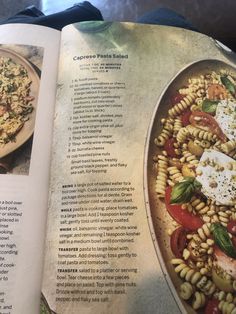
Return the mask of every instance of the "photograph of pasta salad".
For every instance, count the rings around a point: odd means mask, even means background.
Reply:
[[[178,295],[196,312],[209,314],[218,313],[236,314],[236,308],[236,77],[227,70],[223,69],[218,71],[212,70],[202,74],[188,77],[188,83],[177,90],[169,100],[170,107],[166,116],[161,121],[162,127],[160,132],[156,135],[154,140],[158,153],[153,156],[156,173],[155,193],[159,199],[165,203],[165,210],[172,219],[173,227],[169,233],[169,242],[172,256],[169,262],[174,271],[180,279],[181,284],[177,288]]]
[[[27,69],[22,65],[17,63],[10,58],[4,56],[0,56],[0,145],[3,146],[9,142],[16,141],[15,137],[29,119],[30,115],[33,110],[32,102],[34,99],[34,97],[30,95],[30,88],[32,81],[28,74]]]

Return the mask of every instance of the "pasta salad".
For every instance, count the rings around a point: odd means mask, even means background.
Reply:
[[[155,143],[161,152],[153,157],[157,171],[155,188],[158,198],[164,199],[166,210],[173,220],[173,229],[169,230],[170,240],[170,245],[173,256],[170,262],[182,282],[178,290],[179,296],[189,304],[195,311],[203,311],[208,314],[217,313],[236,313],[236,154],[236,78],[226,71],[210,71],[203,75],[189,78],[187,86],[180,87],[170,99],[171,107],[166,118],[161,119],[162,129],[155,139]]]
[[[32,82],[28,74],[28,72],[23,65],[15,63],[11,58],[1,56],[0,59],[0,145],[4,146],[7,143],[11,141],[15,141],[15,137],[17,133],[21,130],[25,123],[29,118],[30,113],[33,111],[33,107],[32,102],[34,99],[34,97],[30,96],[30,87]]]

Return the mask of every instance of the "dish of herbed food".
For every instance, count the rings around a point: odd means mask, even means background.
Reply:
[[[35,115],[39,82],[39,78],[33,66],[24,58],[14,52],[0,48],[0,157],[3,157],[18,148],[27,141],[32,134],[34,129]]]
[[[203,60],[195,63],[182,70],[171,82],[161,96],[153,121],[149,136],[149,145],[147,153],[147,177],[150,226],[154,242],[163,271],[167,276],[168,283],[182,311],[211,314],[216,313],[236,313],[236,72],[234,68],[219,60]]]

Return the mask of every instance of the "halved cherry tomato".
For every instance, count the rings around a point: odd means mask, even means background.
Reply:
[[[219,302],[219,300],[212,298],[214,299],[209,299],[205,308],[204,314],[221,314],[221,310],[218,308]]]
[[[174,105],[178,103],[182,100],[184,100],[182,99],[186,96],[181,94],[177,92],[171,97],[170,101],[172,106],[173,105]]]
[[[196,230],[202,226],[203,224],[203,220],[198,216],[191,213],[184,209],[183,209],[181,205],[174,205],[170,204],[171,193],[172,189],[169,185],[166,189],[165,198],[165,204],[168,212],[173,219],[187,229],[192,230]]]
[[[236,221],[234,220],[232,220],[228,222],[227,227],[227,231],[233,235],[236,235]]]
[[[219,247],[215,245],[214,248],[214,255],[216,259],[215,263],[219,266],[229,274],[235,279],[236,279],[236,259],[232,259],[234,258],[228,256],[222,251],[221,251]]]
[[[215,100],[226,99],[227,97],[227,93],[226,88],[219,84],[211,84],[208,88],[208,96],[210,100]]]
[[[236,249],[236,236],[233,235],[231,239],[233,245]]]
[[[167,139],[164,145],[164,149],[167,153],[168,156],[174,158],[178,157],[177,156],[177,154],[175,152],[174,142],[175,144],[176,142],[174,138],[169,138],[171,139]]]
[[[184,249],[186,246],[187,239],[186,235],[187,233],[185,228],[181,227],[175,229],[170,238],[170,243],[171,249],[176,258],[182,258],[182,254]]]
[[[189,119],[192,113],[192,111],[188,110],[187,110],[183,112],[180,117],[181,119],[181,123],[182,121],[183,126],[186,126],[190,124],[190,123]]]
[[[199,111],[195,111],[194,113],[193,111],[189,119],[192,125],[201,129],[209,131],[216,135],[223,141],[227,141],[227,139],[216,121],[210,114],[203,112]]]

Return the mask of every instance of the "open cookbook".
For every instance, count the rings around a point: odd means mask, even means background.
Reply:
[[[234,54],[211,38],[195,32],[172,27],[95,21],[69,25],[60,32],[41,26],[18,24],[0,26],[0,291],[0,314],[22,314],[163,313],[236,313],[236,71]]]

